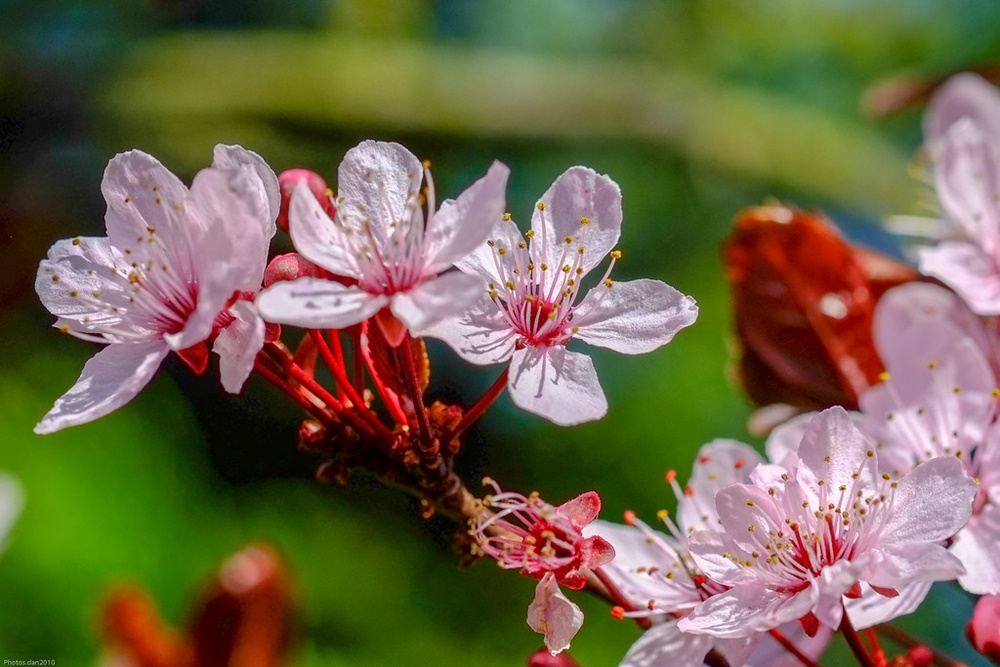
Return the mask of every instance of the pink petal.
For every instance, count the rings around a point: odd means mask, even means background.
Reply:
[[[615,558],[615,550],[611,544],[599,536],[593,536],[580,542],[576,548],[580,555],[580,559],[581,567],[592,569],[603,566]]]
[[[333,281],[314,278],[301,278],[294,281],[277,283],[261,291],[255,302],[259,313],[265,320],[307,328],[324,328],[339,329],[362,322],[372,316],[388,303],[389,299],[381,295],[372,295],[354,286],[346,286]]]
[[[534,600],[528,608],[527,623],[535,631],[544,635],[544,643],[553,655],[569,648],[571,641],[582,625],[584,616],[580,608],[563,595],[552,573],[548,573],[537,583]]]
[[[689,535],[686,547],[701,573],[716,582],[729,586],[740,584],[756,585],[756,579],[753,572],[733,562],[733,559],[723,554],[728,554],[741,561],[751,560],[751,556],[742,543],[738,542],[726,532],[699,531]],[[742,524],[742,533],[746,532],[746,524]]]
[[[978,75],[970,73],[960,73],[951,77],[936,92],[924,117],[924,132],[928,142],[934,145],[943,137],[951,126],[963,118],[970,118],[980,125],[989,136],[1000,138],[1000,96],[994,86]]]
[[[281,207],[281,195],[277,177],[260,155],[237,145],[218,144],[214,147],[212,168],[236,170],[249,169],[257,177],[250,182],[249,189],[254,199],[254,209],[266,238],[271,238],[276,232],[275,222]]]
[[[959,531],[951,545],[950,552],[960,560],[965,569],[965,574],[958,577],[959,582],[964,589],[974,594],[1000,594],[1000,560],[997,556],[1000,552],[1000,510],[997,506],[990,504],[973,516],[965,527]]]
[[[436,338],[445,342],[464,360],[477,365],[487,365],[506,362],[513,356],[516,341],[516,337],[503,313],[486,293],[482,293],[478,302],[463,315],[444,319],[422,331],[422,335]]]
[[[775,628],[784,623],[795,620],[809,613],[818,595],[814,585],[793,596],[778,594],[761,584],[748,584],[711,597],[697,607],[687,616],[679,621],[678,626],[682,631],[710,635],[723,638],[749,637],[755,633]]]
[[[744,665],[748,664],[748,658],[762,639],[769,636],[762,634],[756,634],[749,637],[735,638],[716,638],[715,642],[715,646],[719,653],[725,658],[729,665]],[[774,667],[774,664],[768,664],[767,667]]]
[[[569,351],[563,346],[541,348],[529,347],[515,351],[512,358],[508,386],[510,396],[515,405],[529,412],[541,416],[558,425],[569,426],[599,419],[607,413],[607,403],[591,359],[585,355]]]
[[[291,199],[289,214],[289,229],[293,244],[299,254],[336,275],[357,278],[361,277],[357,259],[350,254],[349,250],[352,246],[344,235],[362,233],[353,227],[347,228],[343,225],[330,219],[305,181],[300,181],[296,186]]]
[[[1000,249],[997,245],[1000,240],[1000,210],[997,205],[1000,188],[1000,166],[997,155],[998,137],[990,137],[984,134],[982,128],[970,119],[964,119],[952,124],[939,146],[939,151],[934,164],[935,188],[943,211],[957,236],[976,245],[987,255],[994,256]]]
[[[231,323],[220,331],[213,344],[213,351],[220,357],[220,377],[223,388],[229,393],[238,394],[252,371],[257,354],[263,347],[265,330],[265,326],[253,303],[240,299],[228,310],[235,318]]]
[[[187,238],[197,238],[204,231],[199,220],[192,220],[175,209],[176,205],[184,206],[189,193],[184,184],[151,155],[137,149],[114,156],[107,166],[102,183],[102,192],[107,203],[106,224],[109,238],[112,245],[123,251],[128,247],[144,259],[144,242],[137,239],[148,237],[151,227],[167,248],[178,248],[178,252],[191,252]]]
[[[719,490],[732,483],[749,481],[750,473],[762,460],[761,456],[751,447],[735,440],[717,439],[701,447],[686,488],[691,493],[679,499],[677,511],[681,530],[717,530],[719,526],[719,518],[715,508],[715,497]]]
[[[802,663],[769,635],[764,635],[751,654],[743,662],[735,661],[730,664],[746,664],[758,667],[802,667]],[[834,631],[829,628],[821,627],[815,637],[807,636],[798,622],[793,622],[779,626],[778,630],[794,645],[806,655],[815,660],[822,654],[833,636]]]
[[[132,400],[150,380],[169,350],[161,340],[132,344],[121,343],[108,345],[87,362],[74,386],[58,399],[53,407],[34,428],[35,433],[48,434],[64,428],[89,422],[106,415]]]
[[[399,292],[392,296],[390,306],[393,314],[406,325],[407,329],[415,336],[423,335],[424,331],[446,318],[460,315],[472,307],[484,294],[486,286],[481,278],[456,271],[454,271],[424,281],[404,292]]]
[[[807,427],[813,418],[817,416],[818,412],[810,412],[795,417],[777,426],[770,434],[765,444],[765,449],[769,460],[776,464],[788,466],[789,457],[797,458],[797,454]]]
[[[500,162],[494,162],[485,175],[470,186],[456,200],[446,200],[428,221],[425,232],[424,250],[428,259],[427,273],[436,273],[446,270],[457,262],[484,245],[491,229],[501,218],[506,204],[506,187],[510,169]]]
[[[806,426],[797,455],[803,467],[821,480],[835,488],[846,484],[850,489],[854,484],[855,474],[860,470],[869,474],[869,480],[864,486],[876,486],[874,465],[861,466],[868,458],[866,453],[875,446],[856,427],[850,415],[841,407],[835,406],[817,414]],[[802,477],[803,471],[801,467],[798,475]]]
[[[861,598],[852,600],[845,600],[846,611],[856,629],[864,629],[910,613],[916,610],[923,601],[930,589],[932,583],[925,581],[918,581],[908,584],[902,585],[897,588],[898,595],[894,597],[889,597],[879,594],[866,584],[862,583],[863,594]]]
[[[972,310],[981,315],[1000,315],[1000,272],[993,257],[986,254],[980,246],[962,241],[945,241],[934,247],[920,249],[920,272],[940,279],[953,289],[962,297]]]
[[[618,667],[650,667],[656,665],[669,665],[673,667],[701,667],[704,663],[705,656],[713,647],[713,638],[709,636],[685,633],[678,630],[676,621],[670,620],[655,625],[640,636],[632,645]]]
[[[601,501],[599,496],[595,491],[590,491],[579,495],[557,507],[557,511],[569,520],[575,529],[580,530],[585,526],[593,521],[599,514],[601,507]]]
[[[879,589],[898,589],[903,586],[918,581],[942,581],[956,579],[964,570],[961,561],[942,546],[926,542],[891,544],[873,552],[877,558],[865,567],[866,571],[861,576],[868,584]]]
[[[646,279],[615,283],[610,288],[602,284],[595,287],[574,311],[572,324],[578,328],[577,337],[591,344],[628,354],[646,353],[668,343],[679,330],[693,323],[697,317],[698,309],[693,299],[660,281]]]
[[[355,226],[365,220],[387,232],[392,221],[399,221],[412,214],[408,209],[417,200],[423,178],[423,165],[409,150],[397,143],[390,143],[367,140],[348,151],[338,170],[337,215]],[[296,246],[297,250],[314,261],[303,249]]]
[[[939,541],[955,535],[965,524],[971,515],[972,503],[978,489],[977,483],[966,474],[960,461],[954,457],[936,457],[921,464],[898,480],[893,500],[892,511],[882,529],[882,545]]]
[[[534,209],[531,227],[535,234],[531,247],[531,257],[537,263],[546,262],[554,267],[564,264],[565,237],[570,237],[573,251],[580,246],[585,249],[582,265],[586,273],[605,259],[618,242],[622,220],[621,193],[617,184],[606,175],[600,175],[591,169],[577,166],[561,174],[541,198],[545,210]],[[580,224],[583,218],[587,219],[587,224]]]
[[[455,262],[455,266],[463,272],[481,276],[487,281],[496,285],[502,284],[506,279],[498,270],[498,261],[496,253],[502,249],[507,250],[512,249],[517,252],[518,245],[524,242],[524,237],[513,220],[501,220],[493,224],[485,240],[473,248],[471,252]]]

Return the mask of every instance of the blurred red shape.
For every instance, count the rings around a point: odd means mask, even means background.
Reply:
[[[856,409],[858,396],[877,381],[884,368],[873,345],[872,320],[876,300],[889,288],[918,278],[915,269],[886,255],[847,244],[833,223],[821,215],[783,206],[766,206],[747,208],[737,216],[733,230],[724,243],[723,254],[733,302],[735,327],[739,342],[738,378],[751,400],[759,406],[782,404],[801,410],[821,409],[835,404]]]

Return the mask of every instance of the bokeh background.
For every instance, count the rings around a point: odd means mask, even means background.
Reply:
[[[0,561],[0,658],[56,658],[59,665],[94,665],[101,654],[98,623],[101,598],[117,582],[132,581],[150,591],[168,622],[183,626],[203,585],[225,557],[252,540],[266,540],[280,550],[293,574],[301,619],[295,665],[520,665],[541,643],[523,622],[535,583],[485,563],[459,570],[446,522],[421,520],[416,502],[359,474],[345,488],[321,486],[312,479],[316,461],[294,447],[298,414],[264,383],[254,380],[239,398],[224,396],[213,373],[195,379],[172,360],[135,402],[101,421],[42,438],[30,428],[73,381],[93,349],[54,331],[32,288],[35,269],[50,243],[65,236],[103,234],[102,170],[111,155],[134,147],[149,151],[186,180],[209,162],[215,142],[243,144],[264,156],[276,171],[303,166],[332,178],[343,153],[365,137],[399,141],[432,163],[440,196],[455,196],[497,158],[512,167],[508,209],[525,222],[536,199],[566,167],[582,163],[612,176],[623,189],[625,220],[617,278],[658,277],[697,298],[701,319],[666,348],[636,359],[594,354],[612,408],[603,422],[562,430],[500,401],[468,438],[461,465],[472,481],[488,472],[508,488],[539,491],[554,503],[595,488],[605,501],[603,517],[616,520],[627,507],[646,517],[674,503],[662,473],[673,467],[687,475],[695,448],[716,436],[745,438],[749,407],[728,379],[730,311],[718,248],[736,211],[770,197],[828,211],[856,238],[887,246],[878,223],[889,213],[919,211],[923,188],[907,173],[920,141],[919,109],[880,119],[865,112],[865,94],[874,84],[899,75],[930,76],[1000,61],[1000,4],[984,1],[881,3],[864,0],[701,1],[583,0],[95,0],[91,2],[0,0],[0,466],[22,480],[27,504]],[[968,662],[980,665],[960,634],[972,603],[953,587],[938,587],[922,611],[902,623]],[[609,617],[606,604],[577,594],[588,618],[571,651],[584,666],[615,665],[639,631]],[[441,347],[432,344],[434,396],[469,404],[491,383],[499,369],[468,368]],[[836,646],[826,664],[838,664],[845,654]]]

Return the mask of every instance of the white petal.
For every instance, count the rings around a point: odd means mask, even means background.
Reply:
[[[707,654],[713,646],[713,638],[709,636],[684,633],[677,628],[677,621],[670,620],[654,626],[645,632],[639,639],[634,642],[618,667],[658,667],[669,664],[673,667],[701,667]]]
[[[591,344],[628,354],[639,354],[651,351],[669,342],[679,330],[693,323],[697,319],[698,309],[694,300],[661,281],[646,279],[614,283],[610,288],[602,284],[595,287],[574,311],[571,324],[579,328],[575,336]]]
[[[416,202],[423,177],[423,165],[409,150],[397,143],[376,142],[368,140],[349,150],[338,170],[337,217],[352,221],[370,221],[372,225],[388,232],[390,226],[410,215],[408,208]]]
[[[750,446],[734,440],[724,439],[717,439],[701,447],[685,490],[686,494],[678,500],[677,514],[682,531],[697,530],[719,530],[719,517],[716,511],[715,499],[718,491],[732,483],[744,483],[749,481],[751,472],[762,460],[761,456]]]
[[[834,488],[845,485],[851,488],[855,483],[855,474],[860,470],[869,474],[868,486],[875,486],[875,465],[861,467],[867,458],[867,452],[875,446],[859,431],[850,415],[842,407],[836,406],[821,412],[812,418],[804,430],[801,444],[797,453],[800,462],[799,477],[803,479],[804,468]]]
[[[562,593],[552,573],[546,573],[536,586],[535,597],[528,609],[527,623],[535,631],[544,635],[544,642],[549,651],[554,655],[568,648],[571,641],[582,625],[584,618],[582,611]]]
[[[960,461],[954,457],[936,457],[921,464],[898,480],[890,514],[882,529],[882,545],[943,540],[956,534],[965,524],[971,515],[972,503],[978,489],[977,483],[966,474]]]
[[[775,628],[784,623],[795,620],[807,614],[815,602],[817,592],[814,585],[794,595],[778,594],[761,584],[746,584],[709,598],[678,623],[681,631],[707,634],[724,638],[748,637],[756,633]]]
[[[536,207],[533,213],[531,227],[535,234],[530,248],[534,263],[546,262],[552,267],[564,264],[567,248],[571,262],[580,246],[584,248],[582,267],[586,273],[603,260],[618,242],[622,222],[621,193],[617,184],[606,175],[600,175],[591,169],[578,166],[569,169],[557,178],[540,200],[544,205],[544,211]],[[567,245],[565,237],[570,237],[573,241]],[[585,217],[588,224],[581,224]]]
[[[430,327],[448,317],[459,316],[474,306],[484,293],[486,286],[481,278],[455,271],[427,280],[404,292],[395,293],[391,300],[391,310],[398,319],[403,322],[413,335],[419,336]]]
[[[893,597],[887,597],[872,590],[866,583],[862,582],[862,598],[844,601],[847,613],[852,623],[856,629],[864,629],[910,613],[916,610],[923,601],[930,589],[931,585],[930,581],[919,581],[900,586],[895,589],[900,595]]]
[[[446,343],[464,360],[479,365],[489,365],[508,361],[513,354],[517,336],[512,330],[503,312],[484,292],[477,303],[461,316],[446,318],[424,330],[421,335],[436,338]]]
[[[233,169],[249,168],[257,178],[250,184],[256,200],[256,209],[266,238],[271,238],[276,232],[275,222],[279,212],[281,203],[281,196],[277,177],[260,155],[237,145],[218,144],[214,147],[212,168]]]
[[[797,453],[808,425],[818,413],[810,412],[795,417],[779,425],[772,431],[765,444],[765,449],[769,460],[773,463],[788,467],[789,456],[797,458]]]
[[[510,396],[515,405],[529,412],[541,416],[558,425],[569,426],[599,419],[606,414],[608,405],[591,359],[585,355],[569,351],[563,346],[541,348],[529,347],[514,352],[511,364],[508,386]]]
[[[920,252],[920,272],[940,279],[959,294],[973,311],[981,315],[1000,315],[1000,272],[993,257],[985,252],[981,246],[962,241],[945,241],[932,248],[923,248]]]
[[[221,329],[213,344],[213,351],[220,357],[220,377],[223,388],[229,393],[238,394],[252,371],[257,354],[263,347],[265,326],[253,303],[241,299],[228,310],[235,318],[229,325]]]
[[[307,259],[337,275],[357,278],[361,277],[356,258],[352,256],[349,249],[353,246],[345,236],[349,232],[345,227],[329,218],[305,181],[300,181],[296,186],[291,199],[289,214],[289,229],[293,244],[298,252]],[[356,229],[350,233],[358,233]]]
[[[996,206],[1000,193],[1000,163],[997,156],[998,138],[987,136],[979,125],[970,119],[963,119],[951,125],[939,146],[940,150],[934,165],[935,187],[941,206],[957,237],[979,246],[986,255],[993,256],[1000,250],[996,245],[1000,239],[1000,209]]]
[[[986,505],[981,511],[973,516],[968,523],[956,536],[949,550],[961,561],[967,572],[959,577],[959,582],[964,589],[975,594],[1000,594],[1000,560],[997,556],[1000,551],[1000,508],[994,505]]]
[[[297,280],[277,283],[260,292],[255,302],[262,317],[268,321],[309,328],[327,328],[338,329],[363,322],[389,303],[388,297],[366,293],[355,286],[348,287],[333,281],[314,278],[301,278]]]
[[[456,199],[444,201],[433,217],[428,220],[424,240],[424,250],[429,261],[426,272],[437,273],[445,270],[484,244],[493,226],[500,221],[506,202],[506,188],[510,169],[500,162],[494,162],[486,174],[467,189]]]
[[[85,423],[98,419],[127,403],[150,381],[169,349],[161,340],[151,342],[132,344],[113,344],[106,347],[88,361],[74,386],[58,399],[53,407],[35,427],[34,432],[41,434],[51,433],[67,427]]]
[[[950,77],[936,92],[924,116],[924,132],[928,142],[933,145],[944,136],[950,127],[963,118],[970,118],[983,128],[987,135],[1000,139],[1000,96],[993,85],[978,75],[970,73],[960,73]]]
[[[190,221],[191,229],[183,229],[188,223],[185,215],[179,215],[176,206],[184,207],[189,192],[182,182],[151,155],[137,149],[114,156],[106,168],[102,184],[102,191],[107,202],[106,225],[111,244],[123,251],[127,248],[139,251],[144,243],[138,239],[147,237],[152,228],[167,246],[176,247],[186,243],[184,234],[189,233],[196,238],[200,234],[199,221]]]
[[[498,252],[524,252],[518,248],[520,243],[524,242],[524,238],[514,221],[501,219],[495,223],[484,241],[473,248],[471,252],[455,262],[455,266],[465,273],[482,276],[488,282],[498,285],[504,283],[506,279],[498,268]]]

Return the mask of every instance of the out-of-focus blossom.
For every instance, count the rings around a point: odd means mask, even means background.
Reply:
[[[900,477],[879,473],[874,446],[858,430],[844,409],[835,406],[811,418],[795,456],[777,464],[759,465],[751,475],[751,483],[731,484],[715,496],[723,531],[701,531],[689,537],[688,546],[700,571],[729,590],[710,597],[677,624],[681,630],[727,638],[747,637],[797,619],[809,635],[822,627],[839,628],[844,612],[844,600],[863,596],[862,582],[875,593],[892,598],[904,584],[952,579],[964,572],[960,561],[937,543],[953,535],[968,521],[978,486],[954,456],[930,459]]]
[[[444,320],[423,332],[446,341],[464,360],[483,365],[510,362],[508,390],[515,405],[563,426],[600,419],[607,411],[607,403],[590,356],[568,350],[566,344],[573,338],[630,355],[649,352],[669,342],[678,331],[694,322],[698,314],[694,300],[660,281],[644,279],[618,283],[610,279],[611,270],[622,253],[612,250],[619,238],[622,219],[621,194],[616,182],[585,167],[573,167],[557,178],[535,207],[527,243],[508,214],[498,222],[486,242],[456,264],[463,272],[488,280],[488,288],[470,311]],[[582,281],[610,253],[612,260],[598,284],[584,294]]]
[[[967,625],[966,630],[969,640],[978,651],[987,657],[995,664],[1000,664],[1000,596],[994,595],[983,595],[976,604],[972,617]]]
[[[443,318],[463,312],[477,300],[483,281],[460,272],[443,273],[484,241],[492,225],[503,214],[508,167],[495,161],[486,174],[455,199],[442,202],[440,209],[435,209],[435,192],[429,169],[404,147],[396,143],[365,141],[349,151],[339,167],[335,217],[331,220],[306,180],[298,182],[290,207],[290,235],[299,254],[333,274],[357,281],[350,285],[319,278],[305,278],[271,286],[261,294],[257,304],[268,320],[311,328],[341,328],[362,322],[383,310],[378,321],[393,346],[401,343],[406,331],[419,332]],[[426,215],[421,201],[426,201]]]
[[[175,351],[198,373],[207,365],[206,340],[214,339],[214,350],[219,354],[222,384],[228,392],[238,393],[253,367],[254,357],[264,343],[265,327],[252,302],[261,283],[279,204],[277,181],[261,157],[237,146],[216,146],[213,166],[198,173],[189,189],[151,155],[135,150],[114,157],[105,171],[102,188],[107,205],[107,237],[66,239],[54,244],[37,272],[36,290],[45,306],[59,318],[55,326],[81,339],[108,344],[88,362],[76,384],[58,400],[34,430],[40,434],[95,420],[128,402],[148,383],[168,352]]]
[[[539,580],[534,600],[529,609],[528,622],[531,627],[545,636],[545,644],[554,654],[564,650],[583,622],[583,615],[579,608],[561,593],[559,585],[578,590],[586,585],[586,572],[609,562],[616,555],[611,545],[601,536],[584,536],[583,529],[596,518],[600,509],[600,497],[594,492],[585,493],[559,506],[554,506],[541,499],[537,493],[526,496],[519,493],[501,491],[496,482],[486,479],[496,492],[484,498],[484,509],[471,521],[470,532],[475,539],[479,552],[495,559],[503,569],[519,569],[523,574]]]

